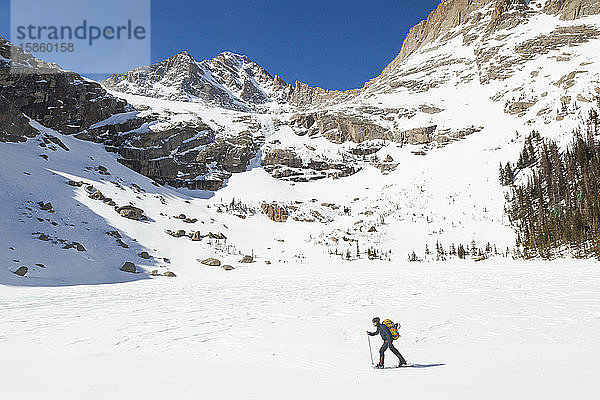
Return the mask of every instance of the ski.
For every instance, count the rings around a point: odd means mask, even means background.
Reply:
[[[376,370],[381,369],[395,369],[406,368],[410,368],[416,366],[413,364],[405,364],[407,365],[397,366],[391,366],[380,368],[375,365],[372,365],[371,367]]]

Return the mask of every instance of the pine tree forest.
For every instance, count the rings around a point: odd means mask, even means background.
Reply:
[[[500,165],[500,182],[508,188],[506,196],[506,211],[517,232],[517,248],[523,258],[541,257],[547,259],[568,255],[579,257],[600,257],[600,158],[599,119],[597,111],[591,110],[585,123],[574,133],[572,142],[565,148],[560,149],[558,142],[541,138],[538,132],[533,131],[526,139],[518,161],[514,164]]]

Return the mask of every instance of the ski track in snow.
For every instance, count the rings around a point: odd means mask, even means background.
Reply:
[[[361,398],[376,390],[389,390],[420,398],[528,398],[559,398],[559,393],[586,400],[600,390],[594,371],[600,360],[598,330],[600,326],[600,272],[596,265],[570,261],[567,269],[563,263],[520,263],[509,267],[491,263],[472,266],[423,265],[419,266],[327,266],[317,267],[283,266],[238,270],[236,274],[213,274],[210,268],[196,280],[151,280],[119,284],[37,288],[5,287],[0,292],[0,309],[4,310],[0,325],[0,350],[6,363],[1,391],[7,399],[97,399],[132,394],[136,398],[233,398],[271,398],[285,393],[286,398],[316,397]],[[392,318],[402,324],[401,337],[396,344],[407,360],[425,366],[415,369],[372,371],[365,332],[372,327],[369,321],[375,315]],[[376,356],[381,341],[377,336],[370,339]],[[397,361],[388,351],[387,366]]]

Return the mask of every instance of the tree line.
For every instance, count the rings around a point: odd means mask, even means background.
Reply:
[[[517,232],[517,255],[526,258],[540,257],[548,259],[570,254],[576,257],[600,257],[600,158],[599,121],[598,112],[591,110],[587,119],[580,128],[574,131],[573,140],[567,148],[561,151],[557,141],[542,139],[537,131],[533,131],[526,139],[518,160],[516,164],[500,165],[500,183],[508,187],[506,211]]]

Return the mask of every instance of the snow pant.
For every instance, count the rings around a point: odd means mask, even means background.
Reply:
[[[398,357],[400,363],[406,363],[405,359],[403,357],[398,350],[394,347],[393,343],[386,340],[383,344],[380,349],[380,365],[384,366],[385,351],[389,348],[392,352],[392,353]]]

